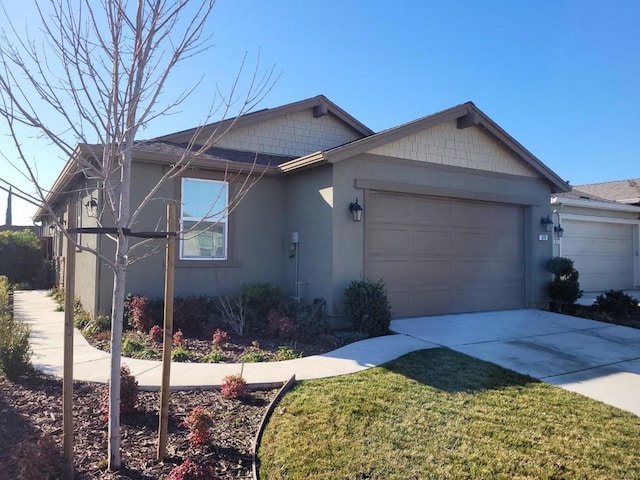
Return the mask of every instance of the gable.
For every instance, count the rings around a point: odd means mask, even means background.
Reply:
[[[288,156],[303,156],[313,152],[329,149],[361,138],[363,135],[349,126],[329,112],[316,118],[312,109],[306,109],[246,126],[240,126],[229,131],[220,140],[217,145],[224,148],[252,151]]]
[[[538,173],[504,146],[476,126],[463,129],[459,129],[455,120],[439,123],[427,129],[407,136],[369,150],[367,153],[444,165],[488,171],[520,176],[537,177]]]

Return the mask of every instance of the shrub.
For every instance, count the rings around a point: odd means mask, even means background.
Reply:
[[[151,341],[157,343],[162,343],[164,334],[163,330],[159,325],[155,325],[149,330],[148,339]]]
[[[51,480],[63,478],[64,472],[64,459],[60,448],[50,434],[44,434],[35,441],[31,439],[25,440],[19,444],[15,450],[19,466],[19,471],[17,476],[17,480],[30,480],[34,479]]]
[[[86,312],[82,312],[80,313],[74,314],[74,327],[81,331],[83,331],[92,320],[92,318],[90,314]]]
[[[213,334],[212,338],[212,342],[215,347],[222,348],[229,342],[230,338],[229,333],[223,330],[216,329]]]
[[[547,261],[545,266],[546,270],[554,275],[553,279],[548,285],[548,291],[552,304],[552,309],[559,312],[565,311],[566,307],[575,303],[577,299],[581,297],[582,293],[579,288],[579,273],[574,267],[574,263],[571,259],[564,257],[553,257]]]
[[[40,247],[38,238],[29,230],[24,230],[20,232],[0,232],[0,274],[7,276],[10,284],[23,283],[30,284],[34,282],[41,273],[44,265],[44,259]]]
[[[138,383],[126,365],[122,365],[120,372],[120,414],[126,414],[135,412],[137,406],[139,389],[138,388]],[[102,418],[104,421],[108,421],[109,409],[109,386],[106,386],[104,390],[103,399],[101,406]]]
[[[173,345],[176,347],[185,347],[187,343],[187,341],[184,335],[180,329],[178,329],[178,331],[174,333],[173,338]]]
[[[303,357],[302,356],[302,352],[298,353],[292,347],[288,346],[280,346],[276,352],[276,356],[278,360],[289,360]]]
[[[240,357],[239,360],[242,363],[254,363],[265,362],[269,360],[267,354],[263,351],[259,349],[252,349]]]
[[[211,299],[205,296],[190,296],[186,297],[176,297],[174,301],[174,326],[183,330],[191,336],[200,335],[203,331],[209,319],[211,309],[212,310]]]
[[[315,298],[311,304],[305,305],[292,300],[284,303],[282,307],[283,315],[293,321],[295,331],[293,334],[295,339],[300,340],[307,340],[327,332],[327,324],[325,312],[326,308],[326,301],[322,298]]]
[[[354,281],[345,289],[345,312],[353,328],[370,336],[378,336],[388,333],[391,317],[391,307],[387,298],[386,289],[382,281],[374,282],[367,280],[362,281]]]
[[[231,328],[233,332],[240,336],[244,334],[246,319],[246,309],[244,301],[241,297],[233,297],[223,296],[218,298],[218,308],[222,316],[223,322]]]
[[[209,464],[199,464],[187,458],[181,465],[174,467],[168,475],[167,480],[216,480],[215,471],[213,467]]]
[[[123,339],[121,350],[123,356],[134,358],[142,358],[145,356],[146,346],[143,342],[135,338],[131,337],[128,337]]]
[[[142,333],[147,333],[153,324],[149,306],[149,299],[145,296],[133,296],[128,304],[128,311],[130,318],[129,320],[136,330]]]
[[[204,445],[208,443],[210,438],[210,431],[214,424],[212,416],[202,407],[195,407],[184,420],[183,424],[189,428],[190,432],[189,437],[189,441],[192,446],[199,445]]]
[[[87,324],[86,324],[82,332],[87,335],[95,335],[102,332],[106,332],[110,331],[111,327],[111,318],[105,315],[97,315]]]
[[[622,318],[629,318],[638,307],[639,303],[637,299],[619,290],[610,290],[598,296],[594,304],[594,305],[599,311],[607,316]]]
[[[268,315],[268,331],[271,336],[291,340],[296,337],[296,325],[290,318],[282,315],[277,310],[271,310]]]
[[[219,363],[225,360],[226,356],[225,356],[224,352],[214,348],[208,353],[204,355],[200,358],[200,363]]]
[[[231,375],[224,377],[223,382],[221,386],[221,394],[223,398],[232,399],[240,399],[244,398],[247,394],[247,387],[246,382],[241,375]]]
[[[30,331],[27,325],[12,318],[5,305],[0,314],[0,368],[11,381],[15,380],[31,372],[32,368],[30,359],[31,355],[29,340]]]
[[[268,327],[268,315],[271,310],[278,310],[284,298],[284,296],[280,288],[272,284],[266,283],[255,283],[257,284],[246,285],[241,289],[240,296],[243,302],[246,306],[246,315],[247,327],[250,331],[263,333],[267,331]]]
[[[173,349],[171,353],[171,357],[172,361],[181,362],[187,362],[194,359],[194,354],[188,350],[182,347],[178,347]]]

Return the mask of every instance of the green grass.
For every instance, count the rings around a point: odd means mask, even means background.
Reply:
[[[382,367],[347,376],[304,382],[285,396],[266,428],[259,451],[261,479],[486,479],[640,479],[640,418],[628,413],[488,363],[445,349],[433,349],[412,353]]]

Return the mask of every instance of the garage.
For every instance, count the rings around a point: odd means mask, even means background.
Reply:
[[[368,206],[365,225],[365,276],[373,280],[382,279],[386,285],[394,316],[401,317],[475,311],[521,308],[525,306],[525,268],[524,207],[517,205],[418,195],[400,194],[370,190],[367,201]]]
[[[563,219],[562,224],[565,233],[561,241],[561,249],[562,255],[571,258],[580,275],[579,281],[582,291],[603,291],[611,289],[619,290],[630,289],[634,288],[634,230],[635,226],[627,223],[614,223],[602,221],[591,221],[571,219]]]

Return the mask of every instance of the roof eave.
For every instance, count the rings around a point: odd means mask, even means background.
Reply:
[[[640,206],[636,206],[618,203],[603,202],[595,200],[574,198],[558,197],[551,197],[551,204],[556,205],[563,205],[581,207],[602,210],[606,210],[622,212],[636,213],[640,213]]]

